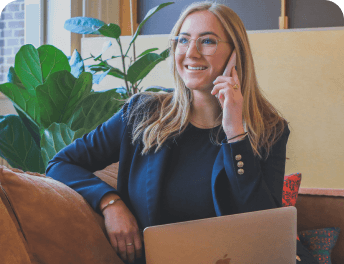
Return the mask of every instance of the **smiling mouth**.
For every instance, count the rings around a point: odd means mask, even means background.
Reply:
[[[185,68],[189,71],[195,71],[193,72],[199,71],[203,71],[208,69],[208,67],[194,67],[197,69],[192,69],[188,68],[188,65],[186,65]]]

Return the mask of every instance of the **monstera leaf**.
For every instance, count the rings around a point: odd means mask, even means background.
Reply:
[[[29,132],[21,120],[21,118],[15,115],[8,115],[6,116],[0,116],[0,156],[6,160],[10,165],[10,166],[21,169],[24,171],[29,171],[41,173],[44,173],[45,169],[42,158],[40,149],[37,145]]]

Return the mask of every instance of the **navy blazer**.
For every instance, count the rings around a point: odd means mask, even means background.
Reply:
[[[102,197],[109,192],[115,192],[120,196],[136,218],[141,229],[150,226],[159,224],[159,199],[166,166],[169,161],[169,155],[172,138],[155,154],[153,149],[146,155],[141,156],[142,143],[131,144],[131,137],[132,125],[127,122],[126,115],[136,101],[140,99],[142,95],[136,95],[122,109],[106,122],[100,125],[93,131],[76,140],[71,144],[63,149],[50,161],[45,174],[64,183],[80,193],[96,211],[100,213],[98,206]],[[214,208],[217,216],[282,207],[282,191],[284,179],[286,155],[286,145],[290,131],[287,125],[282,136],[272,147],[269,157],[265,161],[254,155],[248,136],[241,141],[230,143],[223,142],[214,164],[211,177],[211,185]],[[103,169],[109,165],[119,161],[117,190],[95,176],[93,172]],[[243,168],[238,167],[239,160],[243,162]],[[239,174],[238,169],[243,169],[243,174]]]

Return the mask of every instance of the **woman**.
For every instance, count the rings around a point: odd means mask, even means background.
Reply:
[[[192,4],[183,11],[172,31],[170,59],[175,82],[174,93],[143,93],[135,96],[115,115],[96,129],[62,150],[51,160],[46,174],[66,184],[81,194],[97,212],[104,215],[106,228],[112,245],[122,259],[131,263],[144,263],[142,230],[148,226],[282,207],[282,188],[284,178],[287,140],[290,132],[287,123],[264,97],[259,90],[249,43],[243,23],[231,9],[221,4],[203,2]],[[117,190],[103,182],[91,173],[119,161]],[[228,74],[222,75],[225,69]]]

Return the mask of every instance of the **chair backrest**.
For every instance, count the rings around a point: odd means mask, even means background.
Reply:
[[[94,174],[101,179],[107,183],[115,188],[117,188],[117,181],[118,167],[119,163],[118,162],[110,165],[104,169],[100,171],[95,172]]]
[[[307,230],[311,230],[332,227],[337,227],[342,228],[335,246],[331,254],[332,264],[339,264],[344,263],[344,221],[344,189],[333,189],[311,188],[300,188],[296,205],[297,211],[297,224],[298,232]]]

